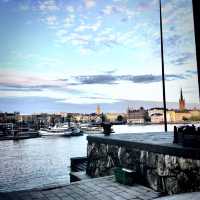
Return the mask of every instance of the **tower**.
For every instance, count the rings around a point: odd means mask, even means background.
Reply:
[[[97,105],[96,112],[97,115],[100,115],[101,114],[101,110],[99,105]]]
[[[183,97],[182,87],[180,93],[179,105],[179,109],[180,111],[184,111],[185,109],[185,99]]]

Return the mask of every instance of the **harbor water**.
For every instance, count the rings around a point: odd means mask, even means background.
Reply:
[[[67,137],[49,136],[38,138],[24,140],[14,141],[11,140],[7,141],[0,141],[0,192],[7,191],[21,190],[53,186],[64,185],[69,183],[70,157],[79,157],[86,156],[87,141],[86,138],[87,134],[82,136],[74,137]],[[113,126],[115,133],[112,134],[126,133],[153,132],[159,132],[163,131],[163,125],[134,125],[130,126],[126,125],[121,125],[117,126]],[[169,125],[168,127],[171,132],[174,125]]]

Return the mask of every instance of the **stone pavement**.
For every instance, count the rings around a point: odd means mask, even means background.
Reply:
[[[163,197],[161,198],[156,199],[158,200],[200,200],[200,192],[193,192],[191,193],[186,193],[170,196]]]
[[[23,191],[19,192],[4,193],[0,193],[0,200],[151,200],[159,197],[160,194],[146,187],[139,185],[127,186],[120,184],[115,181],[113,175],[108,177],[98,178],[76,182],[66,186],[55,188],[51,188],[40,190]]]

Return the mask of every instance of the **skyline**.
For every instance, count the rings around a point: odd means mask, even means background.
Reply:
[[[128,106],[128,103],[133,102],[144,104],[148,107],[154,102],[160,102],[153,104],[162,105],[162,93],[160,47],[159,12],[159,5],[157,0],[140,0],[134,1],[124,0],[103,1],[93,0],[73,1],[51,0],[37,1],[25,0],[20,2],[15,0],[0,0],[1,45],[0,50],[0,78],[0,111],[11,111],[14,107],[18,111],[35,112],[38,108],[47,111],[84,110],[89,113],[98,104],[102,105],[108,111],[118,107],[121,109]],[[181,87],[188,106],[198,106],[199,102],[195,49],[192,7],[191,1],[183,0],[177,2],[162,0],[163,14],[164,48],[166,83],[166,94],[168,106],[178,104],[168,102],[178,102],[180,89]]]

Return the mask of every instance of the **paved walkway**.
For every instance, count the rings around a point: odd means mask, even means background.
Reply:
[[[73,184],[58,188],[51,188],[44,190],[37,190],[17,192],[5,193],[0,193],[0,200],[151,200],[159,197],[159,193],[155,192],[148,188],[140,185],[128,186],[122,185],[116,182],[115,181],[113,176],[109,176],[111,177],[106,177],[87,180],[74,183]]]
[[[195,192],[191,193],[187,193],[181,194],[170,196],[163,197],[161,198],[156,199],[158,200],[200,200],[200,192]]]

